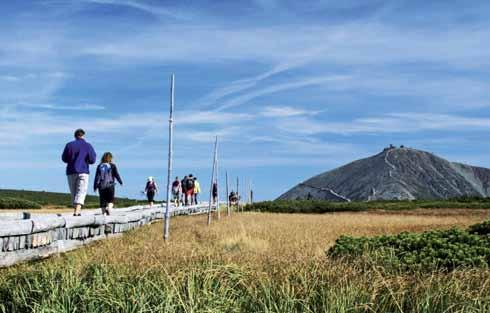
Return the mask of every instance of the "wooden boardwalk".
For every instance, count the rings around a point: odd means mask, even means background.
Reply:
[[[165,204],[159,204],[152,207],[146,206],[135,206],[113,210],[110,216],[103,216],[100,209],[84,210],[82,216],[76,217],[69,213],[52,214],[7,213],[0,213],[0,267],[10,266],[23,261],[45,258],[51,255],[68,251],[81,247],[86,244],[97,240],[101,240],[120,235],[125,232],[162,219],[164,216]],[[197,205],[176,207],[171,205],[170,216],[184,215],[207,214],[209,210],[209,202],[204,202]],[[212,211],[216,210],[216,205],[212,205]]]

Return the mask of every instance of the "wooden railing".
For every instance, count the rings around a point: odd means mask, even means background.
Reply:
[[[0,213],[0,267],[6,267],[24,261],[48,257],[53,254],[65,252],[75,249],[93,241],[100,240],[119,235],[123,232],[137,228],[163,218],[165,204],[151,206],[136,206],[118,209],[113,209],[111,215],[107,216],[102,215],[100,210],[84,210],[81,216],[75,217],[68,213],[56,214],[31,214],[27,212],[17,213]],[[182,207],[171,207],[171,216],[209,213],[209,204],[205,202],[197,205]],[[216,204],[211,209],[216,210]]]

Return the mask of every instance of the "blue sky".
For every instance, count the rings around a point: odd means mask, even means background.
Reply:
[[[176,74],[175,175],[191,174],[198,175],[205,189],[209,188],[213,137],[218,134],[220,141],[220,178],[223,182],[225,169],[234,180],[238,175],[247,186],[251,180],[257,199],[273,199],[303,179],[356,159],[377,153],[390,143],[431,151],[450,160],[490,167],[488,137],[490,129],[490,23],[488,19],[490,4],[486,1],[287,1],[259,0],[253,1],[48,0],[44,1],[3,1],[0,6],[0,187],[58,191],[68,191],[60,156],[64,144],[72,138],[73,130],[81,126],[98,153],[112,151],[126,184],[117,190],[121,196],[139,197],[147,176],[155,176],[162,186],[166,173],[168,102],[168,82],[171,72]]]

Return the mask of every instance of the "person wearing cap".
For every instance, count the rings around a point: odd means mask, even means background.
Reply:
[[[151,208],[153,206],[155,194],[158,193],[158,187],[153,177],[149,176],[151,177],[148,177],[147,182],[145,189],[145,193],[147,196],[148,202]]]
[[[83,129],[77,129],[74,134],[75,140],[67,143],[62,154],[62,161],[67,164],[66,169],[66,173],[69,187],[72,199],[72,203],[74,210],[74,216],[80,216],[82,207],[84,206],[85,199],[87,194],[89,177],[89,166],[96,162],[96,154],[93,148],[89,143],[85,141],[85,133]]]

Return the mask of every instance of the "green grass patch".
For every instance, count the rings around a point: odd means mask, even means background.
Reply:
[[[64,265],[39,264],[38,268],[29,272],[14,271],[0,277],[0,312],[116,312],[120,313],[131,312],[266,312],[274,313],[293,312],[415,312],[419,313],[440,312],[489,312],[490,302],[486,295],[490,292],[489,273],[474,273],[467,271],[447,274],[438,272],[416,274],[408,276],[391,276],[362,264],[346,266],[336,263],[317,265],[313,264],[293,267],[288,273],[281,275],[266,273],[254,273],[244,268],[232,265],[206,263],[196,264],[183,264],[179,270],[168,271],[158,267],[144,271],[135,271],[121,266],[94,264],[80,267],[72,260]]]

